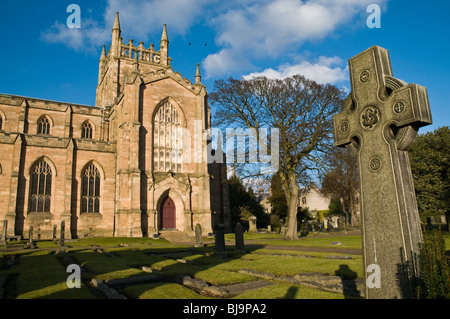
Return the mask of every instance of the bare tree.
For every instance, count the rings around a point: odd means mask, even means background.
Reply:
[[[324,176],[322,184],[322,191],[324,194],[341,200],[342,206],[345,216],[345,225],[349,227],[349,221],[352,221],[350,225],[354,226],[355,208],[355,204],[356,197],[359,187],[357,161],[356,157],[345,148],[333,148],[325,157],[328,163],[329,169]]]
[[[210,95],[210,100],[217,108],[214,125],[222,127],[240,127],[252,129],[259,144],[260,150],[263,146],[266,152],[272,156],[278,156],[279,164],[279,173],[288,207],[288,228],[285,239],[297,239],[297,214],[299,183],[303,184],[311,171],[317,169],[321,166],[324,151],[330,147],[332,136],[332,124],[331,115],[340,110],[344,96],[344,92],[332,85],[321,85],[300,75],[296,75],[282,80],[259,77],[237,80],[238,79],[219,80],[215,82],[214,91]],[[260,136],[260,128],[279,129],[279,154],[271,154],[270,140],[266,140]]]

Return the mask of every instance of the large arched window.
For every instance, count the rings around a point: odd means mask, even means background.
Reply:
[[[45,115],[38,120],[37,127],[38,127],[37,131],[37,134],[44,134],[49,135],[50,133],[50,122],[49,120]]]
[[[46,161],[42,159],[34,165],[31,171],[31,180],[30,203],[30,212],[38,212],[36,213],[45,212],[50,212],[51,197],[52,179],[52,173],[51,169],[49,165]]]
[[[82,175],[82,183],[81,206],[81,213],[100,213],[100,172],[94,164],[89,164],[85,169]]]
[[[87,121],[85,121],[82,125],[81,137],[83,138],[92,139],[93,133],[92,125]]]
[[[159,108],[156,113],[154,120],[154,170],[164,172],[170,171],[175,172],[180,172],[181,170],[182,151],[181,142],[182,138],[181,133],[181,119],[175,107],[168,101],[165,101]]]

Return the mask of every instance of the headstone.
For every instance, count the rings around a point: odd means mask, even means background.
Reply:
[[[202,229],[200,224],[196,224],[195,229],[195,236],[196,240],[195,247],[204,247],[204,245],[202,241]]]
[[[331,219],[331,224],[334,229],[338,229],[339,227],[339,226],[338,222],[340,218],[337,216],[332,216]]]
[[[257,226],[256,222],[257,218],[253,216],[249,218],[249,232],[255,232],[253,233],[257,232]]]
[[[429,216],[426,218],[427,222],[427,228],[432,229],[433,223],[433,218],[430,216]]]
[[[242,225],[239,223],[237,223],[235,227],[235,245],[236,251],[241,251],[245,252],[244,237],[244,233]]]
[[[37,247],[34,241],[33,240],[33,226],[30,226],[29,229],[29,240],[27,244],[25,244],[24,248],[30,248],[32,249],[37,248]]]
[[[349,60],[350,79],[352,91],[344,103],[342,112],[333,116],[335,146],[344,146],[357,156],[361,197],[362,241],[364,253],[364,266],[366,281],[365,294],[366,298],[408,298],[414,296],[414,277],[418,275],[418,263],[419,243],[423,240],[407,150],[412,143],[420,127],[432,123],[426,89],[416,84],[408,84],[393,77],[389,58],[388,51],[377,46],[373,46]],[[368,280],[377,279],[373,276],[378,276],[380,285],[369,284]]]
[[[215,238],[215,256],[221,258],[226,258],[227,254],[225,248],[225,242],[224,235],[225,225],[223,224],[217,224],[214,226]]]
[[[4,220],[3,223],[3,230],[2,237],[0,242],[0,246],[2,246],[6,247],[7,245],[6,234],[7,236],[7,220]]]
[[[59,247],[59,253],[64,253],[66,252],[65,239],[65,222],[63,219],[61,222],[60,236]]]
[[[56,243],[57,241],[57,234],[56,236],[57,232],[57,225],[55,225],[57,224],[53,225],[53,228],[52,241]]]

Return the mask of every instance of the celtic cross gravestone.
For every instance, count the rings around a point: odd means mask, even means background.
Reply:
[[[357,156],[358,162],[362,224],[362,240],[364,252],[363,260],[366,278],[365,298],[408,298],[414,296],[414,278],[418,275],[417,258],[419,244],[422,240],[422,236],[412,177],[407,150],[414,140],[419,128],[432,123],[426,88],[415,84],[408,84],[393,77],[388,51],[377,46],[373,46],[349,60],[351,91],[343,106],[342,112],[333,116],[335,146],[344,146]]]

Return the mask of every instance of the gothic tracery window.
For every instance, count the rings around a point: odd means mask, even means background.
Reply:
[[[82,126],[81,137],[83,138],[92,139],[92,131],[93,133],[92,125],[87,121],[82,124]]]
[[[182,151],[181,142],[182,138],[181,133],[181,119],[175,107],[168,101],[165,101],[159,108],[156,113],[154,121],[154,170],[164,172],[170,171],[175,172],[181,172],[181,167]]]
[[[52,172],[50,167],[48,163],[44,160],[40,160],[33,168],[31,172],[31,181],[30,204],[30,212],[50,212],[51,195],[52,181]]]
[[[100,174],[98,168],[93,164],[89,164],[86,168],[83,173],[82,178],[82,182],[81,213],[100,213]]]
[[[50,122],[46,116],[42,116],[38,121],[38,127],[37,134],[46,134],[46,135],[50,134]]]

